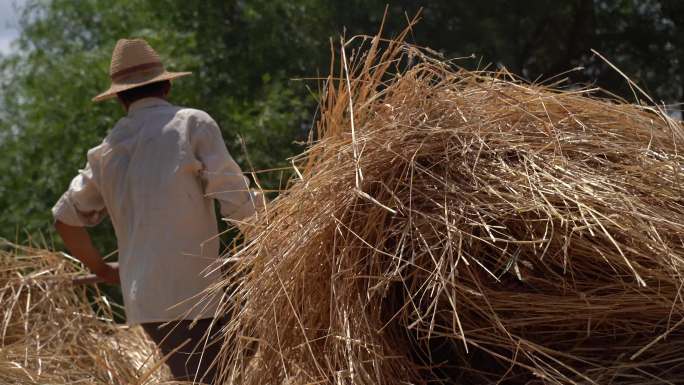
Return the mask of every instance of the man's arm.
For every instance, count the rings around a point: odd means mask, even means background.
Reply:
[[[98,165],[100,151],[102,147],[98,146],[88,152],[88,161],[85,166],[72,180],[66,192],[61,196],[52,209],[56,229],[71,254],[81,261],[94,273],[108,283],[119,284],[118,268],[114,268],[106,264],[100,254],[95,248],[85,227],[97,225],[107,214],[105,204],[98,187],[92,165]]]
[[[219,201],[222,216],[232,222],[237,223],[251,216],[263,206],[264,201],[263,197],[249,187],[249,179],[244,176],[240,168],[231,156],[227,149],[218,126],[208,115],[200,124],[192,140],[196,158],[202,163],[202,169],[200,174],[204,182],[204,188],[205,196]]]
[[[56,230],[64,241],[66,247],[72,255],[82,262],[95,274],[100,277],[107,283],[119,285],[119,273],[118,269],[107,264],[92,243],[90,236],[85,227],[71,226],[57,220],[55,223]]]

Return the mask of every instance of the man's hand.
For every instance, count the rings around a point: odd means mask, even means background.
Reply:
[[[77,276],[72,279],[72,283],[75,285],[87,285],[91,284],[102,283],[119,284],[118,279],[118,263],[107,263],[112,268],[105,271],[100,272],[104,277],[93,274],[81,275]]]
[[[119,272],[118,266],[112,266],[106,263],[106,268],[98,272],[94,272],[98,277],[102,278],[103,282],[114,285],[120,285],[120,281]]]
[[[63,240],[67,248],[72,255],[83,263],[94,273],[108,283],[119,285],[119,274],[118,267],[112,267],[105,262],[100,254],[95,248],[87,231],[84,227],[71,226],[59,221],[54,224],[57,231]]]

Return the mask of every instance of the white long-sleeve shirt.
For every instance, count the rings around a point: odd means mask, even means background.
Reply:
[[[219,245],[213,199],[220,201],[222,215],[228,219],[239,220],[254,214],[258,199],[249,189],[249,181],[227,151],[218,126],[208,114],[199,110],[177,107],[159,98],[144,98],[132,104],[127,115],[118,122],[101,144],[88,151],[86,167],[72,180],[70,186],[52,209],[55,219],[72,226],[95,226],[108,214],[115,230],[118,243],[120,277],[128,324],[212,317],[216,309],[217,298],[201,302],[195,297],[219,278],[219,272],[211,272],[210,265],[217,258]]]

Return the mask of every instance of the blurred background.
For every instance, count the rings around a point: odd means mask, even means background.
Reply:
[[[50,208],[85,161],[86,150],[98,144],[124,112],[116,102],[92,103],[89,99],[109,86],[108,70],[112,48],[120,37],[143,37],[160,53],[168,69],[195,73],[173,84],[171,102],[207,110],[220,124],[229,149],[243,169],[250,169],[240,138],[244,141],[252,167],[257,170],[286,167],[288,158],[300,152],[315,119],[319,80],[329,72],[331,39],[337,42],[340,35],[374,34],[380,25],[387,1],[365,0],[21,0],[0,0],[0,203],[0,237],[23,243],[30,241],[47,247],[61,247],[52,234]],[[681,117],[679,103],[684,97],[684,0],[435,0],[431,1],[390,1],[385,36],[396,35],[422,7],[421,21],[409,36],[409,42],[435,49],[448,58],[475,56],[471,59],[459,59],[454,64],[467,68],[505,68],[530,81],[541,82],[558,74],[581,67],[564,75],[568,84],[596,85],[632,101],[636,100],[623,78],[589,51],[593,48],[605,56],[649,93],[658,102],[667,105],[673,116]],[[117,249],[109,223],[103,223],[93,231],[97,245],[106,253]],[[276,189],[290,174],[276,171],[259,174],[265,186]]]

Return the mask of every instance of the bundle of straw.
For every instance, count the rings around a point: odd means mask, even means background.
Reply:
[[[84,272],[77,264],[60,254],[38,249],[3,245],[0,251],[0,364],[0,384],[13,384],[157,384],[168,375],[162,368],[153,344],[147,340],[141,329],[118,326],[112,321],[112,308],[97,291],[88,297],[86,287],[74,287],[71,283],[72,278]]]
[[[246,233],[244,248],[230,260],[241,261],[234,277],[226,279],[224,286],[235,285],[234,301],[223,305],[234,314],[225,335],[235,343],[222,354],[225,379],[245,384],[425,384],[429,383],[622,384],[675,384],[684,376],[684,238],[684,130],[658,108],[593,97],[590,89],[565,89],[525,83],[505,73],[460,71],[426,51],[402,43],[403,34],[393,41],[357,37],[341,45],[338,73],[327,80],[321,103],[317,139],[293,164],[297,178]]]

